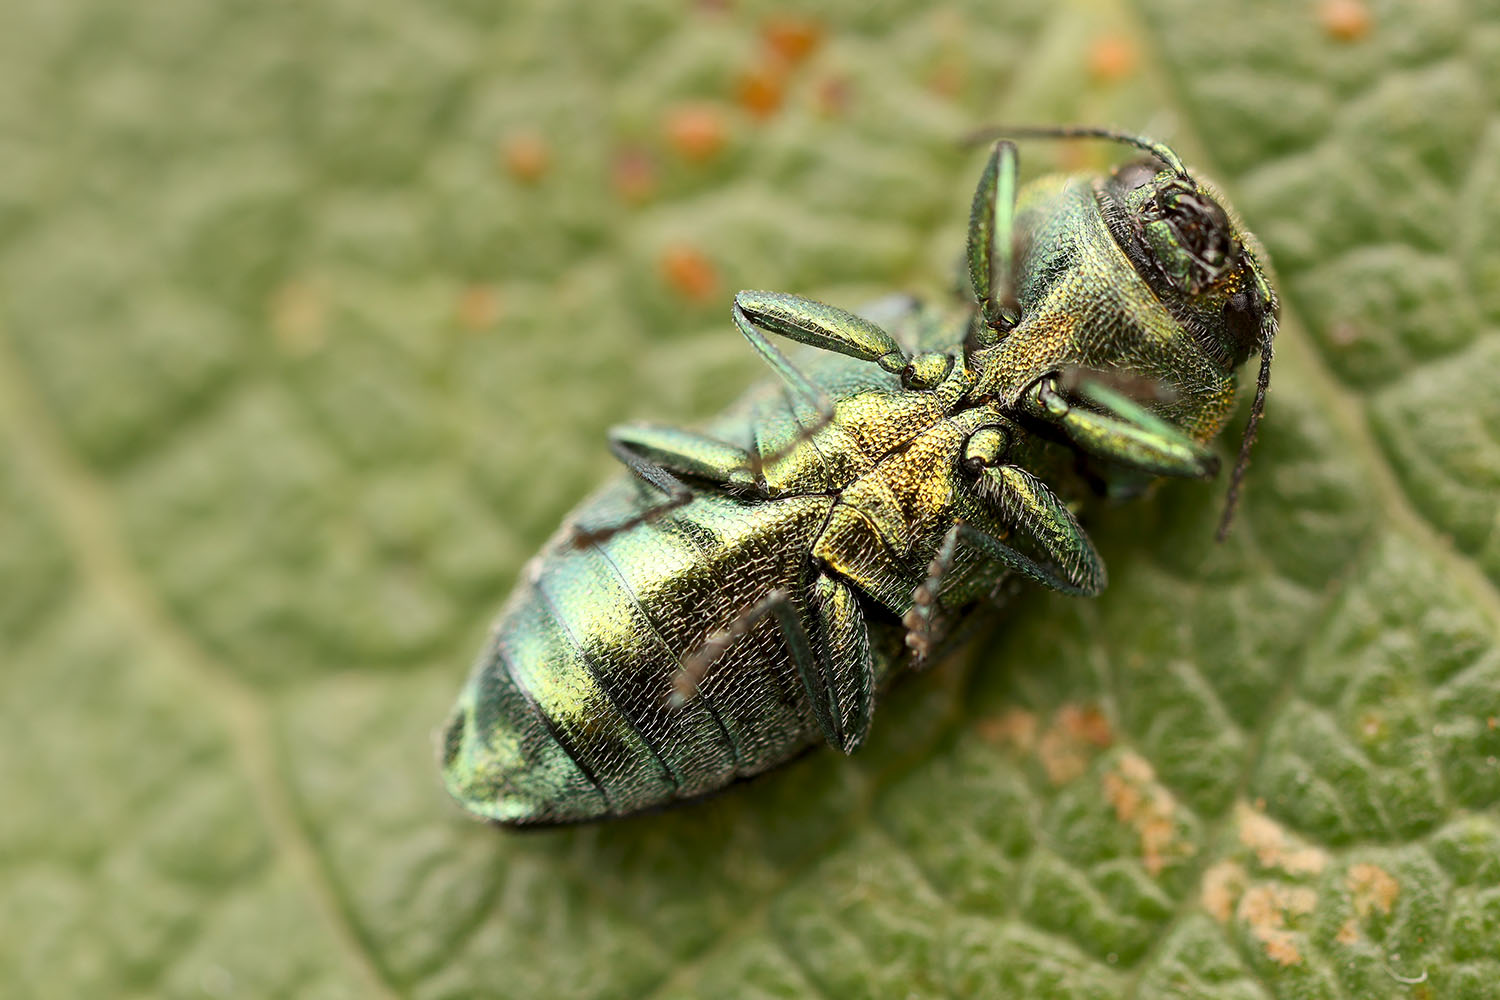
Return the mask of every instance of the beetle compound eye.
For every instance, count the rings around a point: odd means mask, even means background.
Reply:
[[[1184,278],[1189,291],[1196,291],[1220,278],[1232,268],[1239,256],[1240,248],[1232,233],[1227,213],[1212,199],[1178,183],[1173,183],[1159,190],[1154,203],[1143,214],[1143,221],[1165,226],[1170,235],[1172,255],[1179,259],[1169,269],[1180,282]]]
[[[1185,247],[1201,264],[1212,269],[1221,269],[1229,263],[1236,250],[1229,228],[1229,220],[1223,209],[1211,200],[1193,197],[1178,200],[1174,227]]]

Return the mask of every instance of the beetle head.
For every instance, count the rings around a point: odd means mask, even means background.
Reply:
[[[1257,350],[1261,358],[1253,406],[1242,439],[1219,528],[1220,541],[1226,536],[1264,407],[1279,307],[1261,246],[1212,186],[1189,173],[1178,154],[1164,143],[1108,128],[1087,126],[993,127],[970,135],[970,140],[1011,136],[1056,139],[1101,139],[1130,146],[1149,154],[1117,169],[1095,185],[1096,198],[1113,237],[1161,302],[1190,335],[1207,362],[1227,379]]]
[[[1278,303],[1261,262],[1264,252],[1213,187],[1153,158],[1134,161],[1114,170],[1099,192],[1105,213],[1116,239],[1157,294],[1190,333],[1209,360],[1226,372],[1236,369],[1274,335]]]
[[[1261,357],[1253,407],[1243,437],[1219,529],[1220,541],[1226,536],[1265,403],[1279,304],[1263,263],[1264,251],[1210,184],[1191,176],[1172,153],[1169,159],[1152,150],[1154,156],[1116,168],[1098,190],[1102,209],[1115,238],[1160,299],[1191,334],[1205,357],[1227,375],[1258,351]]]

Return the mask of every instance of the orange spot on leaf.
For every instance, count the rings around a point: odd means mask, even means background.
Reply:
[[[1325,32],[1333,39],[1343,42],[1352,42],[1360,40],[1368,34],[1372,26],[1372,16],[1368,7],[1362,0],[1326,0],[1320,6],[1319,17]]]
[[[1268,957],[1282,966],[1290,966],[1302,963],[1302,955],[1295,934],[1287,928],[1288,919],[1306,916],[1316,907],[1317,895],[1307,887],[1290,887],[1272,884],[1260,884],[1247,889],[1241,898],[1236,914],[1262,944]]]
[[[994,745],[1009,744],[1020,750],[1028,750],[1034,745],[1038,723],[1035,714],[1013,707],[1000,716],[980,719],[976,724],[977,731],[982,739]]]
[[[1055,152],[1060,168],[1066,172],[1098,171],[1104,167],[1106,153],[1099,149],[1099,144],[1078,142],[1060,143]]]
[[[1097,707],[1078,708],[1066,705],[1060,715],[1061,722],[1081,741],[1101,748],[1109,746],[1113,739],[1112,730],[1106,716]]]
[[[849,108],[853,96],[852,86],[846,77],[832,76],[820,81],[816,91],[817,110],[825,117],[833,118],[843,115]]]
[[[1096,708],[1068,704],[1061,707],[1041,739],[1038,748],[1040,760],[1052,783],[1059,785],[1075,779],[1083,774],[1094,751],[1109,744],[1112,735],[1107,721]]]
[[[657,182],[657,172],[655,164],[650,155],[643,150],[634,148],[620,150],[615,156],[611,166],[611,181],[616,194],[622,199],[631,203],[639,203],[645,201],[655,193]]]
[[[270,323],[274,339],[279,348],[289,355],[300,356],[309,354],[321,347],[326,337],[325,325],[326,311],[322,294],[313,284],[300,280],[291,280],[280,286],[273,295],[269,308]]]
[[[1280,826],[1269,817],[1241,802],[1236,808],[1235,817],[1240,842],[1255,853],[1260,866],[1267,868],[1278,868],[1292,875],[1318,874],[1327,864],[1327,854],[1320,848],[1296,845]]]
[[[1205,871],[1200,888],[1200,900],[1205,909],[1221,924],[1227,923],[1233,913],[1235,904],[1245,889],[1247,878],[1244,868],[1236,862],[1226,860],[1215,863]]]
[[[1138,59],[1136,47],[1127,39],[1120,36],[1106,36],[1096,40],[1091,46],[1088,59],[1090,72],[1094,79],[1101,83],[1115,83],[1134,73]]]
[[[945,58],[935,65],[928,77],[928,87],[934,92],[946,98],[954,98],[963,92],[967,74],[961,61],[951,58]]]
[[[485,284],[475,284],[464,289],[459,298],[456,311],[457,320],[460,326],[472,332],[478,332],[492,327],[500,315],[500,299],[495,287]]]
[[[785,89],[784,71],[779,61],[767,60],[752,67],[741,74],[736,85],[736,97],[739,104],[752,115],[761,119],[769,118],[779,110],[783,102]]]
[[[538,133],[531,131],[522,131],[507,137],[501,144],[501,158],[504,168],[516,179],[524,183],[535,183],[547,172],[551,164],[551,150],[545,139]]]
[[[1103,777],[1103,790],[1119,821],[1130,825],[1140,838],[1143,865],[1152,877],[1158,876],[1164,869],[1169,859],[1182,857],[1194,851],[1194,845],[1178,838],[1175,822],[1177,805],[1169,790],[1158,782],[1149,763],[1140,755],[1126,751],[1116,762],[1115,768]]]
[[[1300,964],[1302,957],[1293,937],[1288,931],[1268,930],[1258,934],[1264,945],[1267,956],[1284,967]]]
[[[664,125],[667,140],[679,156],[692,162],[703,162],[712,159],[722,151],[727,141],[728,129],[724,114],[714,105],[698,103],[680,106],[667,115]]]
[[[661,274],[668,286],[685,299],[700,303],[710,301],[717,296],[720,285],[717,269],[706,256],[694,248],[686,246],[675,246],[667,249],[660,257],[659,266]]]
[[[1363,919],[1376,910],[1383,914],[1389,914],[1400,891],[1400,886],[1396,879],[1379,866],[1368,863],[1359,863],[1351,866],[1346,877],[1346,885],[1351,893],[1356,914]]]
[[[788,14],[782,14],[768,18],[762,25],[762,38],[767,48],[790,66],[806,60],[820,45],[824,34],[821,24],[812,19]]]
[[[1329,341],[1338,347],[1346,348],[1358,343],[1362,338],[1362,334],[1358,326],[1351,322],[1342,322],[1334,322],[1330,327],[1328,333]]]
[[[1258,885],[1243,894],[1238,909],[1238,917],[1254,928],[1268,926],[1281,926],[1285,921],[1276,903],[1275,886],[1267,885]]]

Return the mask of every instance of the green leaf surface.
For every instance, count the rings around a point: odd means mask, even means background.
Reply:
[[[335,0],[314,4],[13,0],[0,33],[0,677],[0,996],[593,997],[1490,998],[1500,987],[1500,6],[1487,2],[833,2],[810,31],[786,8],[757,3]],[[764,373],[727,322],[727,296],[742,286],[806,293],[849,307],[895,289],[942,295],[957,265],[979,153],[951,138],[993,121],[1118,123],[1167,138],[1222,183],[1275,258],[1286,306],[1270,406],[1241,521],[1227,546],[1211,543],[1219,490],[1181,484],[1092,520],[1113,584],[1097,601],[1029,593],[961,657],[893,692],[856,759],[823,752],[703,804],[610,825],[516,836],[471,822],[445,799],[432,738],[519,567],[574,502],[611,470],[601,433],[612,421],[704,419]],[[1106,167],[1114,150],[1028,143],[1022,172]]]

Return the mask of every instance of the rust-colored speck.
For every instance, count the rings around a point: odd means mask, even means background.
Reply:
[[[1113,741],[1112,729],[1106,716],[1096,707],[1091,706],[1082,708],[1066,704],[1060,714],[1060,722],[1066,727],[1081,741],[1101,748],[1109,746]]]
[[[1075,779],[1083,774],[1092,756],[1098,749],[1110,745],[1112,733],[1107,720],[1097,708],[1066,704],[1060,708],[1040,740],[1038,747],[1039,757],[1050,781],[1055,785],[1060,785]]]
[[[664,133],[672,149],[685,160],[693,162],[706,162],[716,157],[725,147],[728,137],[728,127],[724,113],[718,106],[705,103],[694,103],[680,106],[667,113],[664,123]]]
[[[1090,48],[1088,59],[1090,75],[1099,83],[1114,83],[1129,77],[1136,69],[1138,58],[1136,47],[1127,39],[1121,36],[1111,35],[1096,39]]]
[[[1292,875],[1312,875],[1322,871],[1328,860],[1327,853],[1320,848],[1309,846],[1297,846],[1280,826],[1268,816],[1244,803],[1236,805],[1235,820],[1240,842],[1254,852],[1260,865],[1266,868],[1278,868]]]
[[[1302,956],[1293,933],[1286,927],[1288,917],[1303,917],[1313,912],[1317,901],[1316,893],[1311,888],[1261,884],[1250,888],[1242,895],[1237,911],[1238,918],[1245,923],[1262,945],[1268,957],[1282,966],[1292,966],[1302,963]]]
[[[1175,826],[1176,802],[1170,791],[1158,782],[1148,760],[1133,752],[1125,751],[1116,762],[1115,768],[1103,777],[1103,793],[1114,810],[1118,820],[1131,826],[1140,838],[1143,866],[1152,877],[1158,876],[1164,869],[1169,858],[1177,858],[1193,853],[1195,847],[1189,842],[1179,840]]]
[[[1359,863],[1351,866],[1346,877],[1346,885],[1351,894],[1356,914],[1362,918],[1366,917],[1376,910],[1383,914],[1389,914],[1401,889],[1396,879],[1379,866],[1369,863]]]
[[[465,288],[459,297],[456,309],[456,318],[462,328],[471,332],[478,332],[491,328],[499,318],[501,310],[499,293],[491,284],[474,284]]]
[[[655,193],[657,184],[657,169],[651,155],[642,149],[632,147],[619,150],[614,156],[611,167],[611,182],[615,192],[622,200],[634,204],[644,202]]]
[[[1328,336],[1331,343],[1336,347],[1345,348],[1353,346],[1362,339],[1361,331],[1354,323],[1343,321],[1332,323],[1329,329]]]
[[[1487,717],[1487,725],[1488,729],[1492,730],[1500,729],[1500,717],[1492,716]]]
[[[943,58],[933,66],[927,80],[928,87],[935,93],[945,98],[953,99],[961,94],[966,83],[967,75],[964,64],[957,58]]]
[[[1001,715],[982,718],[975,725],[981,739],[994,745],[1009,745],[1023,751],[1031,749],[1035,743],[1038,721],[1034,714],[1018,708],[1011,708]]]
[[[1234,908],[1247,883],[1247,876],[1243,867],[1236,862],[1224,860],[1211,865],[1204,873],[1200,890],[1200,901],[1209,914],[1221,924],[1227,923],[1234,912]]]
[[[1319,9],[1319,17],[1324,30],[1333,39],[1343,42],[1355,42],[1368,35],[1372,27],[1372,16],[1366,3],[1361,0],[1324,0]]]
[[[304,356],[313,352],[322,346],[326,338],[326,311],[322,293],[310,282],[294,279],[283,284],[274,293],[269,306],[270,325],[275,343],[287,355]]]
[[[741,106],[753,116],[763,119],[771,117],[780,109],[785,95],[785,75],[783,64],[777,59],[764,60],[744,71],[739,77],[736,87],[736,99]]]
[[[1106,166],[1106,153],[1100,149],[1098,143],[1069,142],[1058,145],[1055,153],[1061,170],[1070,173],[1089,171],[1094,172],[1103,170]]]
[[[826,118],[840,117],[847,112],[852,100],[853,92],[851,82],[845,76],[831,76],[821,80],[816,89],[816,106],[819,113]]]
[[[1282,966],[1293,966],[1301,963],[1302,957],[1290,932],[1274,929],[1256,933],[1263,943],[1267,956]]]
[[[1258,885],[1243,894],[1241,903],[1238,909],[1239,918],[1253,926],[1280,925],[1285,921],[1275,901],[1275,887],[1270,885]]]
[[[1346,946],[1352,946],[1360,941],[1360,935],[1354,920],[1350,918],[1344,922],[1336,933],[1334,938],[1337,942]]]
[[[717,270],[709,259],[695,248],[680,245],[666,249],[659,259],[660,272],[664,280],[677,294],[690,301],[701,303],[711,301],[717,296],[720,285]]]
[[[501,161],[507,172],[517,180],[526,183],[535,183],[545,175],[551,164],[551,149],[543,136],[536,132],[527,130],[507,136],[501,143]]]
[[[780,14],[768,18],[763,22],[761,32],[766,48],[788,64],[794,65],[805,60],[821,45],[825,31],[820,23],[810,18],[789,14]]]

